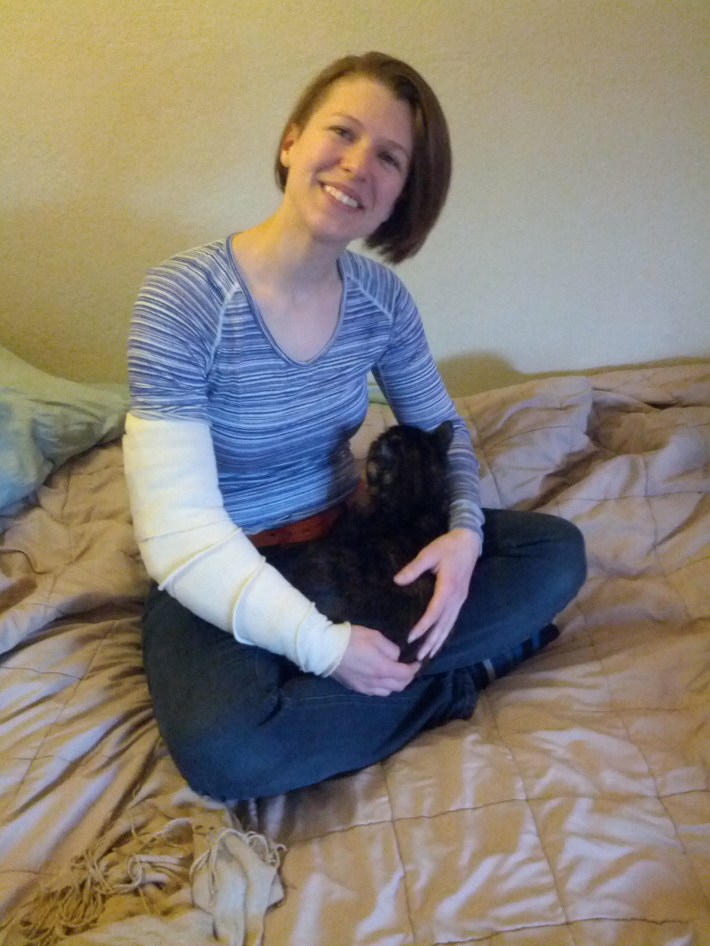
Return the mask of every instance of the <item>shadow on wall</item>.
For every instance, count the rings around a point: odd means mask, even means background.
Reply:
[[[626,363],[580,368],[576,370],[559,370],[526,374],[517,370],[507,361],[499,355],[489,352],[475,352],[441,360],[437,362],[450,396],[459,397],[529,381],[555,377],[583,375],[590,376],[614,370],[669,367],[676,365],[699,364],[706,364],[710,362],[710,358],[699,356],[672,358],[640,363]]]
[[[528,379],[528,376],[514,369],[511,364],[499,355],[491,352],[476,352],[443,359],[437,363],[450,395],[455,397],[478,393],[482,391],[511,385]]]

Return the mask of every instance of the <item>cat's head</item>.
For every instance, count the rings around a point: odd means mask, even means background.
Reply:
[[[448,503],[447,453],[453,436],[453,425],[451,421],[446,421],[433,431],[427,432],[413,426],[401,425],[390,427],[373,442],[368,453],[366,468],[367,485],[372,504],[383,514],[407,516],[414,515],[421,507],[430,508],[437,503]]]

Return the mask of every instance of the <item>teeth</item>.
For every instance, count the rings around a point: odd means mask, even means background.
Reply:
[[[354,199],[331,185],[325,185],[324,190],[335,199],[349,207],[358,208],[359,206],[358,202]]]

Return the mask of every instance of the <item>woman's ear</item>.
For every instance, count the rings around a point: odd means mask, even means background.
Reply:
[[[280,154],[280,162],[284,168],[290,167],[290,152],[293,146],[296,142],[300,134],[300,130],[295,124],[291,124],[284,134],[281,145]]]

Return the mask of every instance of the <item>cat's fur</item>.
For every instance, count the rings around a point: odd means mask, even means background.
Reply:
[[[366,463],[367,490],[338,520],[327,538],[302,545],[268,551],[267,558],[328,617],[335,622],[347,621],[379,630],[400,647],[400,661],[414,661],[422,640],[407,645],[407,636],[427,606],[434,588],[434,577],[428,572],[409,585],[399,586],[393,582],[394,575],[429,543],[448,530],[449,498],[446,456],[453,434],[452,422],[446,421],[430,434],[412,426],[393,426],[380,435],[370,447]]]

